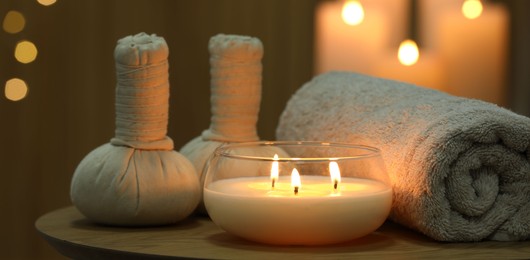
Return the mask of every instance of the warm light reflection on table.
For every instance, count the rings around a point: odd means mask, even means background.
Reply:
[[[284,246],[280,247],[270,246],[249,242],[228,234],[217,227],[207,218],[203,217],[191,218],[175,225],[161,227],[139,228],[125,228],[101,226],[91,223],[72,207],[68,207],[47,213],[36,221],[36,227],[46,240],[60,252],[71,258],[82,259],[93,257],[107,258],[111,257],[151,259],[181,258],[240,259],[308,259],[331,259],[344,258],[375,259],[394,258],[465,259],[490,259],[494,257],[501,259],[517,258],[524,259],[530,255],[530,241],[520,242],[495,242],[491,241],[476,243],[441,243],[392,223],[388,222],[377,231],[367,236],[348,243],[319,247],[294,247]]]

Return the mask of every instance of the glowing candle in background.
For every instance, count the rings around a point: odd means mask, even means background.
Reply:
[[[346,5],[344,1],[324,1],[316,9],[315,46],[315,75],[334,70],[344,70],[398,80],[444,91],[454,95],[480,99],[501,105],[505,104],[506,88],[505,70],[507,63],[508,13],[504,6],[500,4],[475,0],[418,0],[418,18],[421,23],[421,29],[416,34],[422,39],[418,50],[419,58],[415,64],[404,62],[400,64],[396,57],[397,46],[406,34],[410,0],[373,0],[362,2],[364,13],[364,21],[354,26],[350,26],[342,19],[341,8]]]
[[[507,62],[508,26],[508,16],[507,11],[502,5],[485,4],[482,13],[474,19],[466,18],[458,9],[446,11],[440,14],[439,26],[436,30],[439,34],[439,46],[438,50],[443,60],[444,66],[447,71],[446,80],[447,91],[454,95],[480,99],[502,105],[506,104],[505,71]]]
[[[400,44],[398,52],[398,58],[401,64],[408,66],[415,65],[418,60],[420,55],[419,54],[419,50],[417,45],[416,42],[410,39],[407,39]]]
[[[391,53],[383,57],[379,60],[378,65],[372,74],[380,77],[393,79],[426,87],[444,91],[444,71],[439,58],[433,50],[427,45],[423,43],[425,36],[421,34],[421,29],[426,27],[420,24],[423,20],[420,16],[421,12],[419,0],[407,2],[408,10],[408,22],[407,26],[408,30],[407,35],[409,39],[404,40],[396,51],[391,49],[386,53]],[[421,50],[417,43],[420,39],[422,43]]]
[[[315,73],[318,74],[333,70],[346,70],[369,74],[377,59],[381,55],[381,51],[385,49],[391,33],[390,29],[386,21],[390,17],[384,15],[380,10],[376,9],[373,1],[382,2],[379,0],[364,1],[362,6],[353,2],[337,1],[321,1],[316,11],[315,24],[315,66]],[[350,21],[357,21],[355,26],[349,25]],[[359,5],[362,9],[362,20]]]
[[[483,6],[480,0],[465,0],[462,6],[462,12],[465,17],[469,19],[473,19],[478,18],[481,14],[483,10]]]
[[[401,63],[396,57],[396,51],[391,51],[384,57],[380,58],[377,68],[374,69],[371,74],[379,77],[392,79],[438,90],[446,91],[445,82],[444,69],[442,65],[440,57],[432,51],[422,49],[421,58],[417,60],[414,64],[407,66]]]
[[[342,13],[341,11],[343,21],[347,24],[352,26],[359,25],[364,19],[364,10],[362,4],[358,1],[353,0],[349,0],[344,3],[344,4],[342,8]]]

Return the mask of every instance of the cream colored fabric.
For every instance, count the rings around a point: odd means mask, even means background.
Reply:
[[[263,45],[259,39],[247,36],[219,34],[211,37],[208,47],[210,55],[210,72],[211,78],[210,83],[211,99],[211,123],[209,129],[203,131],[202,135],[195,138],[181,148],[180,152],[191,160],[197,171],[198,177],[201,181],[201,188],[204,184],[204,168],[207,160],[216,148],[225,143],[238,142],[259,141],[256,128],[261,98],[261,88],[262,70],[261,59],[263,55]],[[201,202],[200,211],[205,212]]]
[[[107,143],[97,148],[86,156],[77,167],[71,185],[71,197],[74,204],[87,218],[99,223],[114,225],[150,225],[171,224],[183,219],[193,212],[199,200],[199,189],[198,182],[193,165],[182,155],[174,151],[136,149],[124,146],[117,146]]]
[[[261,59],[263,55],[263,45],[259,39],[247,36],[219,34],[211,38],[209,42],[211,85],[210,83],[211,99],[211,111],[212,115],[210,127],[202,133],[203,139],[208,141],[231,142],[254,141],[259,140],[256,129],[261,98],[261,92],[262,68]]]
[[[216,149],[226,143],[214,141],[208,141],[204,140],[202,136],[198,136],[186,144],[178,151],[189,159],[195,167],[197,172],[198,178],[200,181],[200,186],[203,186],[205,177],[204,172],[204,168],[209,158]]]
[[[188,159],[173,150],[173,141],[166,136],[167,124],[169,90],[167,57],[168,49],[164,39],[155,35],[139,34],[119,39],[115,52],[117,76],[116,99],[116,135],[110,142],[97,148],[86,156],[76,168],[71,184],[71,198],[74,205],[87,217],[96,222],[114,225],[156,225],[174,223],[186,217],[193,212],[200,199],[199,181],[194,167]]]
[[[116,65],[117,84],[116,89],[116,126],[115,137],[110,141],[114,145],[124,145],[140,149],[154,149],[173,150],[173,142],[167,135],[169,87],[168,74],[168,63],[167,59],[169,52],[166,42],[162,37],[141,33],[133,36],[128,36],[118,41],[114,54]]]
[[[489,103],[451,96],[443,93],[398,82],[345,72],[332,72],[315,77],[293,95],[282,115],[277,130],[277,138],[281,140],[312,140],[337,141],[376,146],[381,149],[393,187],[394,199],[391,218],[395,221],[420,231],[435,239],[443,241],[518,240],[530,239],[530,119]]]

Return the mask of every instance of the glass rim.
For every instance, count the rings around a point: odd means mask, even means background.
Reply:
[[[294,162],[298,161],[311,162],[339,161],[344,160],[356,160],[374,157],[381,156],[381,150],[375,147],[341,142],[308,141],[254,141],[250,142],[225,143],[217,148],[214,153],[220,156],[228,158],[250,160],[275,162]],[[257,156],[249,155],[231,154],[228,152],[230,149],[246,147],[251,147],[254,146],[267,146],[271,147],[288,146],[305,146],[346,148],[358,151],[365,151],[357,155],[326,157],[294,157],[290,158],[280,157],[277,159],[270,157]]]

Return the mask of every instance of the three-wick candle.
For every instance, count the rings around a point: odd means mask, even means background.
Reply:
[[[349,177],[341,177],[338,164],[333,161],[329,164],[330,175],[299,175],[298,170],[293,169],[290,176],[275,176],[278,171],[277,162],[273,161],[271,169],[271,176],[242,177],[220,180],[210,183],[204,190],[204,197],[205,205],[212,220],[223,229],[235,235],[251,240],[268,244],[289,245],[315,245],[345,242],[368,234],[379,227],[385,220],[390,210],[392,199],[391,188],[380,182],[373,180]]]

